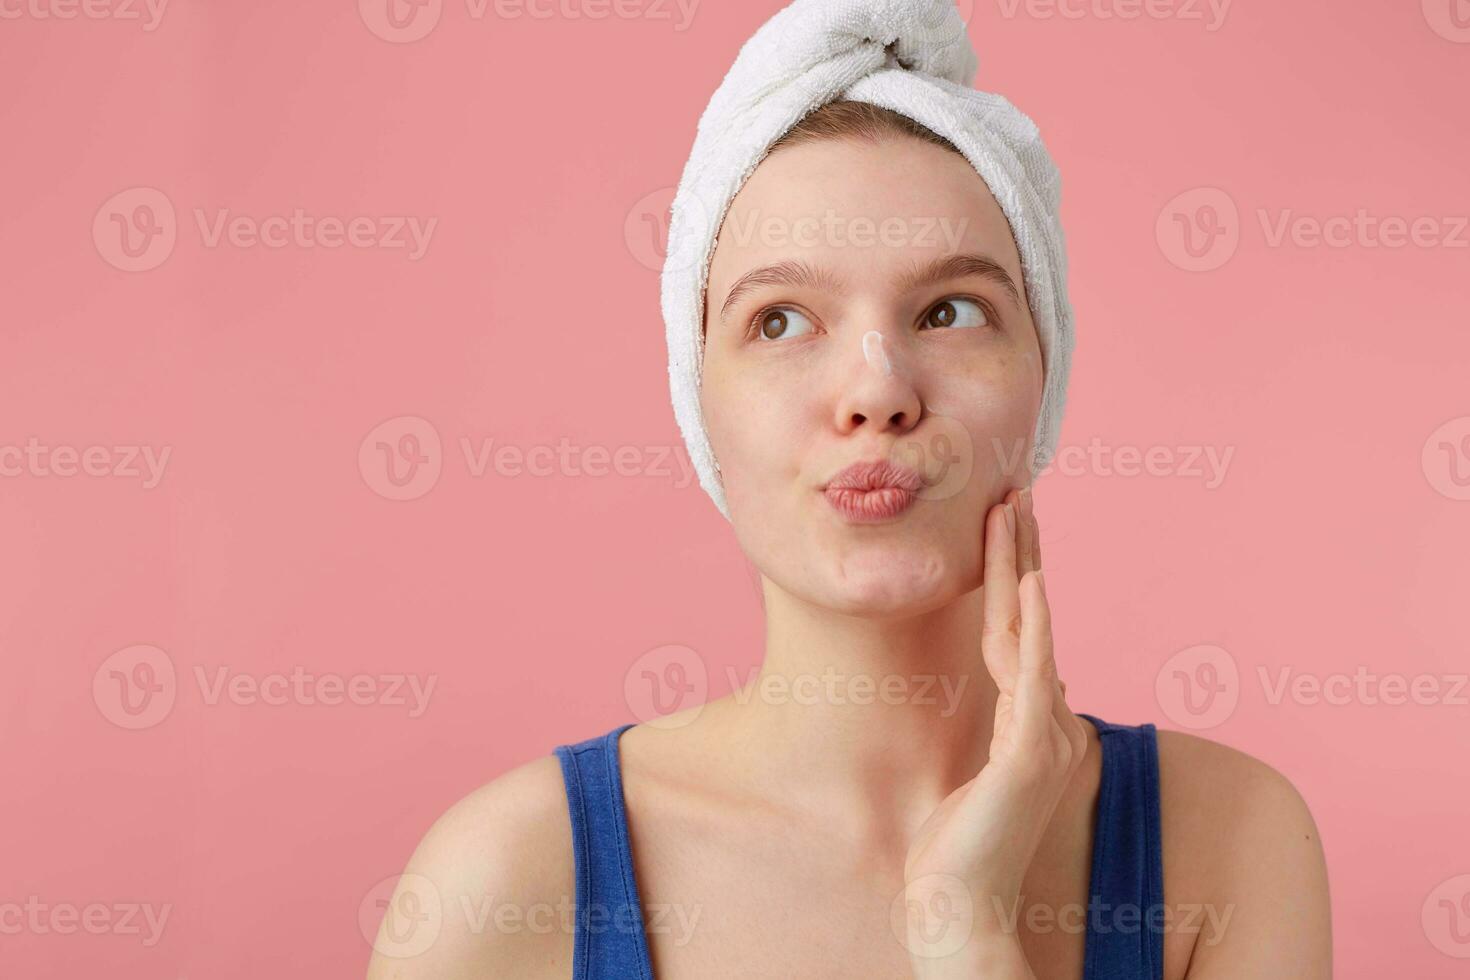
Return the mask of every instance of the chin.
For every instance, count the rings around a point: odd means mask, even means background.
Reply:
[[[950,556],[937,546],[917,548],[914,542],[906,542],[904,546],[889,545],[845,550],[842,554],[814,564],[823,570],[808,601],[845,614],[869,618],[904,618],[925,613],[949,603],[965,591]]]

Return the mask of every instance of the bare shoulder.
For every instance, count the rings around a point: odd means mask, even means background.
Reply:
[[[1329,894],[1323,847],[1313,815],[1303,796],[1284,774],[1249,754],[1196,735],[1160,730],[1157,735],[1166,902],[1182,924],[1187,916],[1195,918],[1198,931],[1184,976],[1199,978],[1248,975],[1274,975],[1310,978],[1331,976]]]
[[[450,980],[496,976],[563,978],[572,975],[574,864],[567,802],[558,759],[550,754],[507,772],[454,804],[430,827],[410,859],[385,912],[368,973],[369,980]]]
[[[1157,736],[1160,774],[1161,809],[1166,812],[1166,820],[1193,839],[1221,845],[1248,845],[1278,853],[1320,849],[1317,829],[1306,801],[1288,778],[1267,763],[1235,748],[1193,734],[1159,729]],[[1256,851],[1257,860],[1268,853]]]

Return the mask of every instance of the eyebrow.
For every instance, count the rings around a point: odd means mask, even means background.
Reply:
[[[936,259],[924,264],[915,264],[897,282],[900,292],[910,292],[924,286],[959,278],[978,277],[990,280],[1003,288],[1018,307],[1023,306],[1020,291],[1013,279],[1000,264],[985,256],[976,254],[959,254]],[[754,269],[741,276],[732,286],[721,308],[720,317],[723,321],[732,307],[749,292],[764,286],[785,286],[820,289],[835,291],[842,285],[829,271],[800,260],[788,260]]]
[[[825,269],[815,267],[802,260],[789,260],[759,267],[744,274],[734,283],[726,297],[720,313],[721,320],[725,319],[730,309],[748,293],[758,288],[768,286],[784,286],[819,289],[834,291],[841,287],[841,283]]]

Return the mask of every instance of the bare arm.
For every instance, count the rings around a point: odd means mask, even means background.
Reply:
[[[1160,732],[1161,764],[1166,754],[1171,761],[1161,774],[1166,821],[1171,804],[1193,809],[1189,839],[1179,845],[1207,849],[1208,864],[1198,880],[1203,907],[1194,926],[1198,929],[1185,975],[1190,980],[1267,976],[1322,980],[1332,976],[1330,905],[1325,857],[1316,824],[1305,801],[1287,778],[1263,762],[1230,748],[1187,735]]]
[[[386,908],[368,971],[368,980],[480,980],[487,977],[562,978],[571,976],[573,877],[570,825],[558,761],[551,755],[515,769],[456,803],[433,825],[411,857]]]

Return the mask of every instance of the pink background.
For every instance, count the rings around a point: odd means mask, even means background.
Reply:
[[[780,4],[705,0],[684,25],[678,6],[628,0],[621,18],[571,0],[544,19],[442,0],[393,40],[380,1],[171,3],[150,31],[146,8],[102,0],[90,18],[60,0],[15,0],[0,23],[0,132],[4,132],[0,312],[0,642],[5,801],[0,810],[0,903],[111,909],[104,934],[0,931],[0,972],[9,977],[207,978],[360,976],[379,890],[446,806],[508,768],[636,717],[624,680],[638,659],[672,643],[694,650],[715,697],[758,660],[760,618],[751,572],[717,511],[666,454],[683,452],[668,402],[655,237],[704,104],[744,39]],[[1062,662],[1074,707],[1111,720],[1198,731],[1263,758],[1292,778],[1313,807],[1329,855],[1338,976],[1464,977],[1470,952],[1470,718],[1465,627],[1470,511],[1470,236],[1465,103],[1470,81],[1470,4],[1373,0],[1331,5],[1237,0],[1219,23],[1206,5],[1125,20],[1126,0],[1070,8],[963,2],[981,59],[980,87],[1001,90],[1039,122],[1061,169],[1080,338],[1061,447],[1169,448],[1176,472],[1128,477],[1094,464],[1042,477],[1037,493]],[[256,221],[300,209],[314,218],[436,221],[426,252],[290,238],[279,248],[205,235],[220,210]],[[587,476],[593,457],[550,476],[472,470],[466,454],[496,446],[624,449],[624,475]],[[1270,234],[1287,208],[1293,216],[1428,219],[1419,243],[1393,248],[1356,229],[1342,247]],[[1370,684],[1336,699],[1270,695],[1281,670],[1325,681],[1360,670],[1438,685],[1434,703],[1383,704]],[[253,684],[297,668],[369,684],[366,704],[322,704],[320,687],[273,704],[210,687],[219,670]],[[114,222],[158,201],[149,248],[129,260]],[[125,931],[116,908],[132,903],[171,908],[159,941]],[[1184,467],[1190,446],[1234,453],[1218,486]],[[395,487],[376,444],[415,451],[424,459],[412,482]],[[385,677],[411,674],[436,686],[416,718]],[[170,452],[160,481],[130,475],[127,446]],[[1180,224],[1222,230],[1202,258],[1185,250]],[[62,475],[94,446],[92,474]],[[1215,682],[1205,702],[1179,678]],[[34,437],[42,462],[17,457]]]

